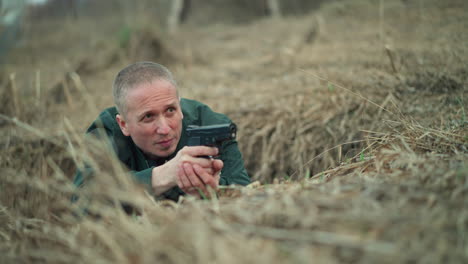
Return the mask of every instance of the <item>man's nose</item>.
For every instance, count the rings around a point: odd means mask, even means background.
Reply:
[[[170,131],[170,127],[167,120],[165,118],[161,118],[161,119],[157,121],[156,128],[156,132],[157,134],[161,134],[165,135],[169,133]]]

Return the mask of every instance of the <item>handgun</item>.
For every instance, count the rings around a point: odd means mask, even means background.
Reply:
[[[198,126],[192,125],[188,126],[186,130],[188,137],[188,146],[202,146],[200,145],[209,146],[213,146],[218,148],[218,150],[221,150],[222,143],[229,140],[233,140],[236,138],[237,130],[237,126],[233,122],[229,123],[216,125]]]

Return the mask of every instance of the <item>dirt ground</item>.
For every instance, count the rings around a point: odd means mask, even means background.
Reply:
[[[128,26],[123,25],[117,16],[103,16],[97,21],[85,18],[43,21],[24,27],[28,35],[11,53],[1,71],[2,101],[0,108],[1,157],[0,202],[0,253],[6,263],[52,262],[193,263],[463,263],[468,261],[468,125],[466,104],[468,93],[468,2],[461,0],[439,1],[383,1],[349,0],[324,2],[308,13],[279,19],[261,18],[242,23],[220,19],[230,13],[213,15],[213,23],[205,22],[210,12],[198,9],[194,19],[174,34],[168,34],[163,27],[144,19]],[[94,198],[86,204],[102,218],[85,217],[77,220],[70,212],[82,206],[69,203],[68,197],[76,191],[69,183],[77,166],[98,152],[83,146],[82,134],[102,109],[112,105],[111,86],[115,74],[126,65],[136,60],[153,60],[167,65],[175,74],[182,96],[204,102],[217,111],[228,114],[239,126],[238,140],[249,173],[255,183],[246,188],[235,187],[219,189],[219,199],[205,200],[184,199],[180,202],[155,201],[127,179],[121,169],[107,156],[96,162],[102,179],[100,185],[84,194]],[[128,216],[119,209],[118,201],[131,201],[143,214]]]

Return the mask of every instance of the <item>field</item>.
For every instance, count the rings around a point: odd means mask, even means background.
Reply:
[[[102,17],[98,22],[87,19],[46,20],[26,25],[27,38],[11,52],[0,72],[0,158],[0,263],[155,263],[467,263],[468,258],[468,124],[466,103],[468,98],[468,2],[463,0],[389,1],[349,0],[345,1],[326,1],[309,13],[279,18],[259,18],[245,23],[223,22],[204,23],[202,14],[173,35],[143,16],[128,26],[122,26],[117,16]],[[238,141],[253,183],[247,187],[228,187],[218,190],[218,199],[198,200],[186,197],[179,202],[157,201],[132,182],[113,156],[84,138],[84,131],[104,107],[112,106],[111,85],[116,72],[135,60],[151,60],[165,64],[174,72],[182,96],[204,102],[216,111],[228,114],[239,126]],[[76,190],[71,183],[76,167],[91,163],[100,176],[92,188]],[[140,213],[128,215],[120,208],[120,200],[132,204]],[[69,197],[78,192],[84,199],[72,205]],[[76,217],[83,206],[90,209],[91,215]]]

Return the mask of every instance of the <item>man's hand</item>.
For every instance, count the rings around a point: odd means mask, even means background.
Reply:
[[[197,164],[183,163],[182,167],[179,171],[178,176],[178,186],[185,192],[190,195],[199,196],[201,191],[206,197],[212,197],[209,188],[216,190],[218,186],[220,177],[220,173],[223,167],[223,163],[221,160],[211,159],[212,162],[212,166],[208,168],[202,168]]]
[[[160,195],[174,186],[178,186],[186,193],[198,196],[198,188],[206,194],[208,194],[206,186],[216,189],[219,181],[219,173],[223,166],[223,162],[220,160],[215,160],[203,158],[200,156],[214,156],[218,154],[218,149],[216,148],[203,146],[192,146],[181,149],[174,158],[163,165],[154,168],[152,175],[152,185],[156,195]]]

